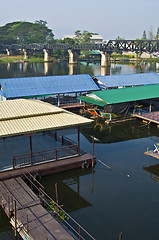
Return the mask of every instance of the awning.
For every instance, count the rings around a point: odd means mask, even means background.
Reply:
[[[0,101],[0,137],[6,137],[18,135],[27,134],[48,130],[67,128],[90,123],[93,121],[83,117],[54,106],[50,104],[37,100],[29,100],[20,99],[16,100]]]
[[[104,106],[108,104],[113,104],[129,102],[144,100],[150,99],[159,98],[159,84],[154,84],[156,85],[151,85],[132,87],[128,87],[116,89],[112,89],[97,91],[92,92],[92,94],[87,94],[86,96],[82,96],[77,99],[79,99],[83,101],[95,104],[95,105]],[[98,100],[97,98],[98,96]]]

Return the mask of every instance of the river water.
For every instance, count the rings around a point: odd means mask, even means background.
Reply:
[[[119,123],[111,126],[107,126],[102,123],[86,127],[82,127],[80,135],[81,141],[81,148],[92,154],[92,136],[95,135],[95,154],[97,163],[94,169],[80,169],[58,174],[48,176],[41,179],[41,183],[44,185],[47,193],[55,200],[55,183],[58,183],[58,192],[59,202],[70,215],[90,233],[98,240],[114,240],[119,239],[119,233],[122,232],[124,240],[155,240],[159,239],[159,232],[158,228],[159,216],[159,179],[156,175],[159,175],[159,170],[158,160],[152,158],[144,155],[146,148],[152,149],[154,143],[159,141],[159,130],[154,126],[143,125],[140,121],[130,121],[123,123]],[[71,70],[67,63],[35,63],[31,64],[27,63],[16,63],[14,64],[0,64],[0,78],[52,75],[66,75],[73,71],[76,74],[84,74],[88,73],[92,76],[101,75],[100,64],[90,64],[80,63]],[[111,64],[110,74],[128,74],[150,72],[159,72],[159,67],[157,63],[139,65],[131,64]],[[1,208],[0,210],[0,239],[9,240],[10,228],[7,218]],[[77,139],[77,135],[70,131],[69,137],[75,140]],[[153,166],[156,176],[153,173],[149,166]],[[101,164],[98,160],[109,166],[109,168]]]

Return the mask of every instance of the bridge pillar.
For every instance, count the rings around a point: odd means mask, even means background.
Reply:
[[[106,66],[102,67],[101,65],[101,76],[111,75],[110,74],[110,66]]]
[[[103,51],[100,51],[101,55],[101,67],[111,66],[110,65],[110,56],[111,54],[107,52]]]
[[[25,49],[23,49],[24,57],[24,59],[28,59],[29,57],[29,52]]]
[[[72,51],[71,49],[68,50],[69,56],[69,64],[76,64],[77,62],[77,52],[76,51]]]
[[[9,49],[6,49],[7,54],[9,57],[12,53],[13,52]]]
[[[51,51],[44,49],[43,48],[44,56],[44,62],[47,62],[51,60]]]

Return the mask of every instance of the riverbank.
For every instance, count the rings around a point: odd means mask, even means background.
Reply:
[[[135,55],[116,55],[112,54],[111,58],[111,62],[131,62],[136,62],[140,63],[144,62],[145,63],[149,63],[153,62],[155,63],[159,63],[159,58],[151,58],[153,57],[147,58],[143,58],[139,57],[137,58],[133,56]],[[7,56],[9,55],[4,54],[0,54],[0,63],[9,63],[26,62],[31,62],[29,63],[36,62],[44,62],[44,58],[42,57],[33,57],[26,59],[23,58],[23,55]],[[94,58],[84,59],[86,58],[80,58],[79,61],[84,61],[95,62],[96,59]],[[51,61],[54,62],[68,61],[68,59],[60,59],[52,58]],[[97,61],[100,61],[98,58]]]

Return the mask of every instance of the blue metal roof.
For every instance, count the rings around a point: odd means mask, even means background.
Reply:
[[[131,86],[142,85],[155,84],[159,84],[159,74],[155,73],[143,73],[139,74],[132,74],[118,75],[100,76],[96,76],[96,77],[100,82],[99,81],[99,86],[102,87],[106,88],[106,87],[110,88],[114,87]]]
[[[99,88],[95,83],[89,74],[82,74],[78,75],[74,75],[52,76],[32,77],[20,78],[16,78],[0,79],[0,83],[2,86],[4,93],[4,95],[8,98],[13,98],[26,97],[37,96],[48,95],[64,93],[72,93],[85,92],[95,90],[99,90]]]

